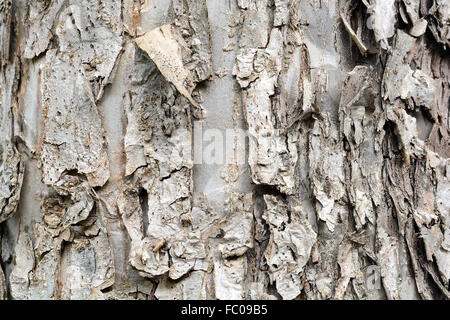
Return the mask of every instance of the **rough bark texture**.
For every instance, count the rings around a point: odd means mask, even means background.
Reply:
[[[0,299],[450,299],[450,117],[450,3],[446,0],[25,0],[0,0]],[[199,145],[195,136],[197,123],[209,138],[221,147],[211,150],[228,161],[195,162],[196,150],[208,151],[208,145]],[[247,131],[247,143],[227,145],[216,142],[228,132]],[[238,160],[240,153],[248,153],[243,162]]]

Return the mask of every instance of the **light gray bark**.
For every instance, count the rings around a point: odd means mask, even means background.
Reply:
[[[450,6],[446,0],[121,0],[0,0],[0,299],[450,299],[450,153],[449,142],[450,56]],[[237,135],[246,130],[245,142]]]

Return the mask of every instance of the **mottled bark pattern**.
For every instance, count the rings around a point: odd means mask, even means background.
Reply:
[[[450,117],[450,6],[447,0],[140,0],[0,0],[0,299],[450,299]],[[246,145],[220,146],[230,163],[195,163],[194,153],[210,147],[199,145],[195,130],[197,123],[217,134],[245,129],[249,135]],[[246,151],[245,163],[238,163],[238,152]]]

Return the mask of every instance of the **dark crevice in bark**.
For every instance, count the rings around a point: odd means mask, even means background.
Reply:
[[[139,201],[141,208],[142,212],[143,228],[144,236],[147,232],[149,220],[148,215],[149,208],[148,205],[148,194],[145,188],[141,188],[139,192]]]

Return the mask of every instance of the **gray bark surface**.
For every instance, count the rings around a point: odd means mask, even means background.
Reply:
[[[450,3],[444,0],[29,0],[0,0],[0,299],[450,299],[450,117]]]

